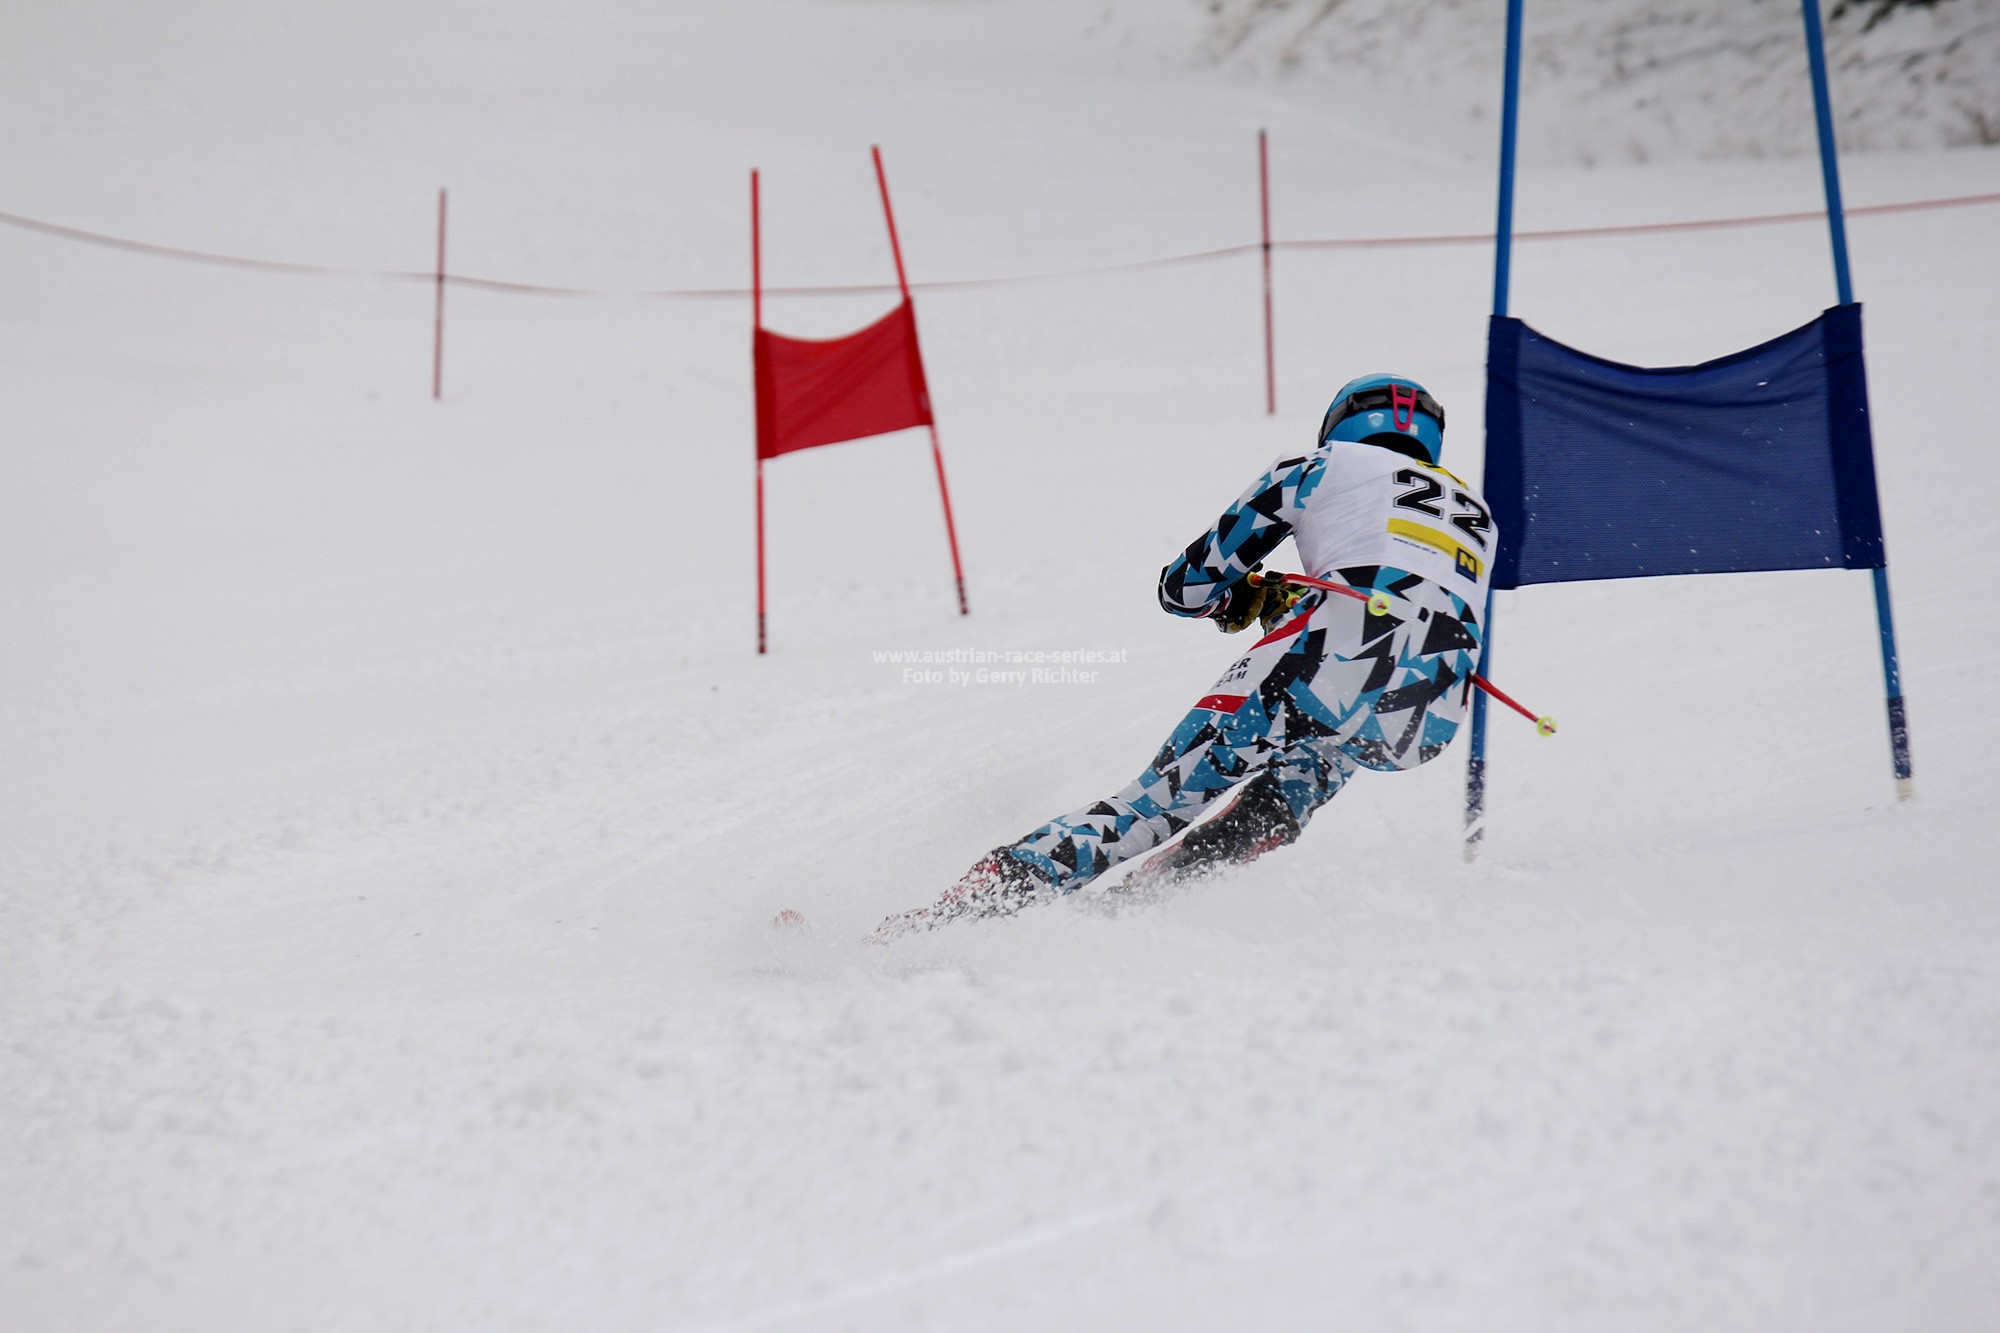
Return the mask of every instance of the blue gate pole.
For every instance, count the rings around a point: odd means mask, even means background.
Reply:
[[[1493,314],[1503,317],[1508,314],[1522,27],[1524,0],[1508,0],[1499,171],[1499,192],[1496,223]],[[1474,691],[1465,798],[1463,855],[1468,862],[1474,859],[1484,835],[1486,758],[1487,700],[1483,691]],[[1483,614],[1480,674],[1491,679],[1494,599],[1490,588]]]
[[[1493,314],[1503,316],[1508,312],[1515,166],[1518,113],[1522,23],[1525,0],[1508,0],[1500,153]]]
[[[1835,140],[1819,4],[1819,0],[1801,0],[1815,110],[1818,141],[1839,304],[1853,304],[1853,296]],[[1895,637],[1885,552],[1883,565],[1871,571],[1873,583],[1885,683],[1893,771],[1899,799],[1908,799],[1914,794],[1910,747]]]
[[[1802,0],[1801,9],[1804,23],[1816,119],[1819,149],[1839,304],[1851,304],[1853,299],[1837,160],[1818,0]]]

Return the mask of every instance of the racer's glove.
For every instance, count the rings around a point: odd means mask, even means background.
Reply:
[[[1227,590],[1213,618],[1222,633],[1236,633],[1245,629],[1254,621],[1267,631],[1286,616],[1307,591],[1301,586],[1289,583],[1283,574],[1263,572],[1254,568],[1245,577]]]

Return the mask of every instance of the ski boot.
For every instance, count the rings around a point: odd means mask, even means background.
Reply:
[[[987,918],[1010,915],[1036,899],[1053,896],[1053,886],[1002,848],[979,860],[931,906],[903,912],[887,918],[870,937],[874,942],[884,943],[910,933],[934,930],[955,920],[967,918]]]
[[[1226,868],[1247,864],[1266,853],[1296,841],[1302,831],[1275,779],[1261,776],[1251,779],[1219,813],[1188,831],[1176,844],[1150,857],[1118,887],[1121,893],[1155,892],[1202,878]]]

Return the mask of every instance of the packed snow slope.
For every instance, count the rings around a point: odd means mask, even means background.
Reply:
[[[1814,117],[1799,0],[1526,0],[1522,12],[1522,154],[1532,162],[1581,164],[1792,155],[1810,141]],[[1475,137],[1486,150],[1500,111],[1500,80],[1488,76],[1504,42],[1508,5],[1502,0],[1194,0],[1208,16],[1200,57],[1249,77],[1344,88],[1370,101],[1383,87],[1421,93],[1433,138]],[[1833,118],[1843,151],[2000,143],[2000,0],[1820,0],[1827,62],[1839,90]]]
[[[772,653],[753,655],[748,302],[449,294],[444,401],[431,402],[427,284],[225,270],[0,229],[0,1324],[23,1333],[190,1329],[1980,1329],[2000,1301],[2000,899],[1993,870],[1995,601],[1987,551],[2000,256],[1992,207],[1856,219],[1852,227],[1920,795],[1893,801],[1868,579],[1827,572],[1532,588],[1500,599],[1496,677],[1564,726],[1552,741],[1496,715],[1489,853],[1468,867],[1456,847],[1461,752],[1410,776],[1362,776],[1295,848],[1197,892],[1113,918],[1075,902],[877,950],[856,943],[885,913],[926,901],[982,851],[1130,779],[1237,645],[1155,609],[1156,570],[1274,457],[1307,443],[1332,385],[1378,367],[1421,376],[1453,413],[1447,462],[1478,472],[1488,246],[1279,256],[1279,414],[1265,417],[1254,258],[918,297],[973,606],[958,618],[922,434],[813,450],[769,467]],[[1269,128],[1281,236],[1471,233],[1491,224],[1492,170],[1425,137],[1423,107],[1195,70],[1192,12],[1056,0],[974,3],[144,5],[87,0],[0,12],[0,209],[165,244],[362,269],[426,269],[437,186],[449,185],[457,272],[612,290],[738,286],[748,277],[747,169],[764,169],[767,274],[788,286],[891,278],[866,148],[883,145],[913,279],[1047,273],[1254,240],[1256,129]],[[1598,354],[1656,365],[1703,360],[1803,323],[1833,298],[1823,233],[1797,225],[1518,247],[1514,311]],[[1817,167],[1797,159],[1526,174],[1519,223],[1528,229],[1812,209]],[[1088,684],[924,686],[877,654],[952,650],[1109,652]],[[1974,150],[1850,159],[1852,202],[2000,191],[2000,154]],[[891,298],[774,299],[770,324],[804,336],[858,327]],[[812,918],[809,938],[765,926],[783,906]]]

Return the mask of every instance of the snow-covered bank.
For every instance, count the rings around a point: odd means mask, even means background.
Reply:
[[[0,1308],[22,1329],[1237,1327],[1977,1329],[2000,1293],[1986,1256],[2000,1237],[2000,908],[1989,888],[1994,646],[1973,501],[1999,483],[1981,382],[2000,333],[1991,215],[1970,211],[1858,220],[1853,229],[1922,797],[1892,802],[1866,579],[1808,574],[1529,589],[1501,607],[1499,679],[1565,724],[1551,742],[1499,723],[1490,856],[1466,869],[1454,843],[1460,765],[1355,784],[1298,848],[1210,890],[1115,920],[1068,908],[877,952],[848,943],[887,911],[922,901],[981,850],[1129,777],[1232,647],[1153,608],[1156,569],[1266,462],[1310,433],[1331,383],[1382,363],[1423,375],[1453,411],[1450,461],[1477,470],[1486,253],[1285,257],[1279,271],[1280,416],[1263,417],[1255,267],[1243,264],[925,298],[920,307],[975,612],[958,620],[921,438],[839,446],[773,464],[773,656],[752,656],[747,310],[453,293],[445,403],[428,402],[429,293],[414,287],[215,272],[0,231],[4,656],[0,654]],[[733,284],[747,269],[745,169],[763,166],[774,281],[879,281],[889,270],[864,150],[883,143],[917,276],[1057,268],[1240,241],[1254,232],[1253,131],[1272,127],[1280,219],[1303,234],[1476,230],[1490,215],[1490,170],[1433,153],[1405,190],[1354,200],[1327,160],[1368,135],[1303,102],[1135,58],[1087,6],[769,3],[719,8],[205,10],[199,20],[112,4],[40,13],[41,43],[5,41],[10,208],[222,250],[420,267],[435,187],[449,182],[467,271],[613,286]],[[1608,355],[1663,363],[1714,355],[1801,322],[1832,298],[1820,235],[1804,227],[1519,248],[1515,309],[1549,333]],[[1805,161],[1529,174],[1523,226],[1811,208],[1816,169]],[[909,685],[878,650],[1114,649],[1096,683],[977,689]],[[2000,157],[1958,151],[1852,159],[1857,202],[2000,190]],[[880,308],[868,301],[777,304],[779,328],[831,333]],[[811,939],[775,938],[763,924],[782,905],[813,917]]]
[[[1813,118],[1800,9],[1794,0],[1690,0],[1667,7],[1638,0],[1528,0],[1523,9],[1522,149],[1531,161],[1577,164],[1795,156],[1812,152]],[[1486,153],[1501,101],[1494,71],[1503,45],[1507,5],[1479,0],[1339,0],[1306,6],[1287,0],[1197,0],[1207,22],[1199,58],[1257,79],[1284,78],[1300,96],[1335,100],[1362,119],[1420,116],[1433,137],[1474,155]],[[1993,0],[1833,0],[1821,4],[1840,143],[1848,152],[2000,143],[2000,4]]]

